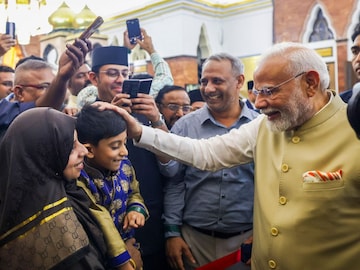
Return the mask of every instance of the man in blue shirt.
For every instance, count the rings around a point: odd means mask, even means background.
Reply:
[[[162,163],[162,173],[170,178],[165,186],[164,208],[165,230],[167,253],[170,264],[175,269],[194,269],[224,256],[239,249],[241,244],[252,235],[254,181],[253,183],[254,164],[250,163],[214,172],[204,171],[173,161]],[[244,82],[244,67],[240,60],[228,54],[220,53],[211,56],[204,62],[202,76],[200,82],[200,90],[206,104],[202,108],[180,118],[172,127],[171,132],[182,136],[194,138],[207,138],[227,133],[257,117],[258,113],[246,106],[239,98],[239,92]],[[236,269],[250,269],[248,265],[242,264]]]
[[[36,107],[52,107],[56,109],[60,109],[63,103],[65,97],[67,82],[68,80],[84,62],[87,53],[91,48],[91,42],[77,39],[73,45],[68,44],[67,49],[61,56],[59,60],[59,68],[56,77],[53,73],[52,66],[44,61],[30,59],[18,66],[15,70],[14,86],[13,90],[14,94],[14,100],[9,100],[6,98],[0,100],[0,139],[11,123],[19,114],[28,109]]]

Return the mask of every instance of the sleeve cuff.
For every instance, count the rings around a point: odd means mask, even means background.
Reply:
[[[148,216],[148,215],[145,209],[142,207],[138,205],[132,205],[134,206],[130,206],[127,210],[126,212],[135,211],[144,215],[145,218],[149,217]]]
[[[131,257],[127,250],[121,254],[115,257],[109,259],[108,261],[111,268],[115,268],[123,264],[131,259]]]
[[[181,236],[181,232],[180,227],[179,225],[166,224],[164,225],[165,233],[165,238],[174,237],[179,237]]]

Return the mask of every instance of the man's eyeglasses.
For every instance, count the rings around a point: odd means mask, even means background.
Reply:
[[[4,81],[0,83],[2,85],[6,87],[13,87],[13,82],[11,81]]]
[[[120,70],[111,68],[106,70],[100,71],[99,72],[99,73],[103,73],[110,78],[117,80],[120,76],[120,75],[126,79],[129,77],[130,73],[128,69],[126,69]]]
[[[50,83],[45,83],[36,85],[30,84],[19,84],[17,85],[23,88],[27,88],[29,87],[34,88],[38,90],[48,90],[50,86]]]
[[[169,103],[171,104],[160,104],[163,106],[174,112],[176,112],[180,109],[182,109],[183,112],[186,113],[190,112],[192,109],[191,105],[186,105],[180,106],[182,105],[175,104]]]
[[[279,90],[280,87],[289,82],[293,80],[306,73],[307,72],[301,72],[293,77],[273,87],[268,87],[270,88],[265,87],[259,90],[255,89],[255,86],[252,91],[256,96],[260,95],[272,97],[272,96],[275,92]]]

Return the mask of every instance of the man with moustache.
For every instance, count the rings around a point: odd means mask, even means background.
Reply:
[[[252,236],[252,230],[254,179],[254,163],[252,162],[231,168],[222,169],[215,172],[203,171],[191,166],[183,165],[175,160],[162,165],[162,172],[170,179],[166,182],[164,201],[164,212],[166,244],[168,259],[173,269],[193,269],[211,262],[239,249],[242,243]],[[176,121],[170,132],[181,136],[200,139],[228,133],[257,117],[258,113],[247,107],[243,101],[239,99],[239,92],[244,83],[244,67],[241,61],[237,58],[225,53],[219,53],[211,56],[204,62],[200,82],[200,90],[206,105],[188,115],[185,115]],[[243,263],[236,266],[239,270],[251,268]]]
[[[360,143],[354,131],[347,120],[347,106],[335,92],[328,89],[330,79],[326,64],[315,51],[300,43],[280,43],[275,45],[262,55],[254,72],[254,92],[257,96],[255,104],[263,113],[255,119],[224,135],[201,140],[184,137],[139,125],[126,111],[113,107],[128,123],[128,137],[134,139],[139,147],[148,149],[157,154],[166,155],[182,162],[200,169],[214,171],[255,160],[254,228],[251,269],[255,270],[270,269],[325,269],[330,270],[347,269],[356,270],[360,264],[359,247],[360,235],[358,229],[360,225],[360,213],[359,202],[360,190],[359,173]]]
[[[85,63],[77,70],[77,71],[69,80],[68,85],[68,89],[69,93],[68,100],[66,107],[71,108],[77,108],[77,96],[80,91],[84,88],[90,84],[89,76],[88,74],[90,70],[89,64]]]
[[[175,122],[185,115],[191,112],[190,98],[188,93],[185,88],[177,85],[165,85],[158,93],[155,99],[156,104],[159,110],[162,115],[166,125],[169,130],[171,129]]]
[[[86,54],[93,48],[89,40],[85,40],[76,39],[74,44],[67,44],[67,48],[61,56],[59,60],[59,66],[56,75],[54,75],[52,66],[44,61],[31,59],[24,62],[17,66],[15,70],[14,85],[13,90],[15,98],[10,101],[5,98],[0,101],[0,138],[4,134],[11,122],[20,114],[26,110],[36,107],[51,107],[59,110],[62,106],[65,97],[68,80],[84,62]]]

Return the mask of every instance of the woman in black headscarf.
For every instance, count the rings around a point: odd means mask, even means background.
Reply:
[[[103,233],[89,209],[91,203],[84,191],[76,186],[75,180],[79,175],[83,165],[83,159],[87,151],[85,147],[77,141],[75,129],[75,119],[55,110],[47,108],[35,108],[25,112],[15,119],[7,131],[0,145],[0,269],[109,269],[106,256],[107,248]]]

